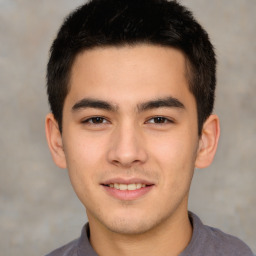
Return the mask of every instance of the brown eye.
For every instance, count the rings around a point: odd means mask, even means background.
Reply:
[[[93,117],[95,118],[91,118],[91,122],[96,124],[103,123],[104,122],[104,118],[100,117]]]
[[[81,123],[96,124],[103,124],[107,123],[107,120],[105,118],[101,117],[92,117],[90,118],[85,120]]]
[[[163,117],[156,117],[152,119],[155,121],[153,122],[158,123],[166,123],[167,119]]]
[[[166,118],[161,116],[156,116],[158,117],[154,117],[148,120],[147,123],[154,124],[161,124],[172,123],[172,120],[170,120]]]

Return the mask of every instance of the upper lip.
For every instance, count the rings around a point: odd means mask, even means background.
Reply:
[[[150,185],[154,185],[154,183],[148,180],[139,178],[128,178],[130,179],[122,178],[113,178],[109,179],[101,183],[101,185],[107,185],[116,183],[119,184],[141,184]]]

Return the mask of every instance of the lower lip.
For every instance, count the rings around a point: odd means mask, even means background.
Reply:
[[[151,186],[146,186],[146,187],[134,190],[121,190],[113,188],[107,186],[103,186],[103,187],[108,194],[113,197],[120,200],[129,201],[138,199],[150,192],[153,188],[153,185],[149,185]]]

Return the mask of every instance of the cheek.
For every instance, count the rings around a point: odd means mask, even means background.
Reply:
[[[150,150],[151,154],[156,156],[157,159],[161,162],[172,165],[176,163],[186,163],[185,159],[189,160],[194,153],[195,143],[191,138],[190,136],[182,134],[166,134],[159,136],[153,140],[151,139],[150,146]]]
[[[187,181],[191,178],[194,168],[195,154],[197,147],[196,141],[192,139],[189,134],[185,135],[184,134],[180,135],[176,134],[174,135],[170,134],[159,138],[152,142],[150,149],[150,153],[152,157],[157,164],[163,175],[164,182],[167,183],[167,182],[172,183],[172,186],[179,186],[179,184]]]
[[[67,166],[71,182],[79,198],[81,197],[86,197],[91,187],[96,184],[97,186],[97,170],[103,169],[102,165],[104,156],[103,149],[104,148],[101,142],[96,140],[89,136],[69,136],[67,142],[64,146],[65,153],[67,162]],[[74,132],[68,134],[79,134]]]
[[[92,165],[94,165],[95,162],[102,157],[103,151],[103,141],[99,139],[95,139],[94,136],[89,136],[83,133],[79,136],[69,136],[67,145],[66,143],[65,146],[65,152],[68,164],[72,169],[73,165],[77,166],[81,165],[83,168],[87,168]],[[79,134],[78,132],[74,132],[72,133],[68,133],[71,134]]]

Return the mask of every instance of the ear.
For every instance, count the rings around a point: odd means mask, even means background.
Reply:
[[[217,115],[210,115],[203,125],[202,132],[197,153],[197,159],[196,157],[195,167],[200,168],[205,168],[209,166],[212,162],[214,158],[217,148],[220,132],[219,119]]]
[[[45,128],[46,136],[49,148],[53,159],[56,165],[61,168],[66,168],[66,159],[65,154],[63,148],[62,136],[61,135],[58,124],[54,117],[52,113],[49,113],[46,117],[45,124]]]

